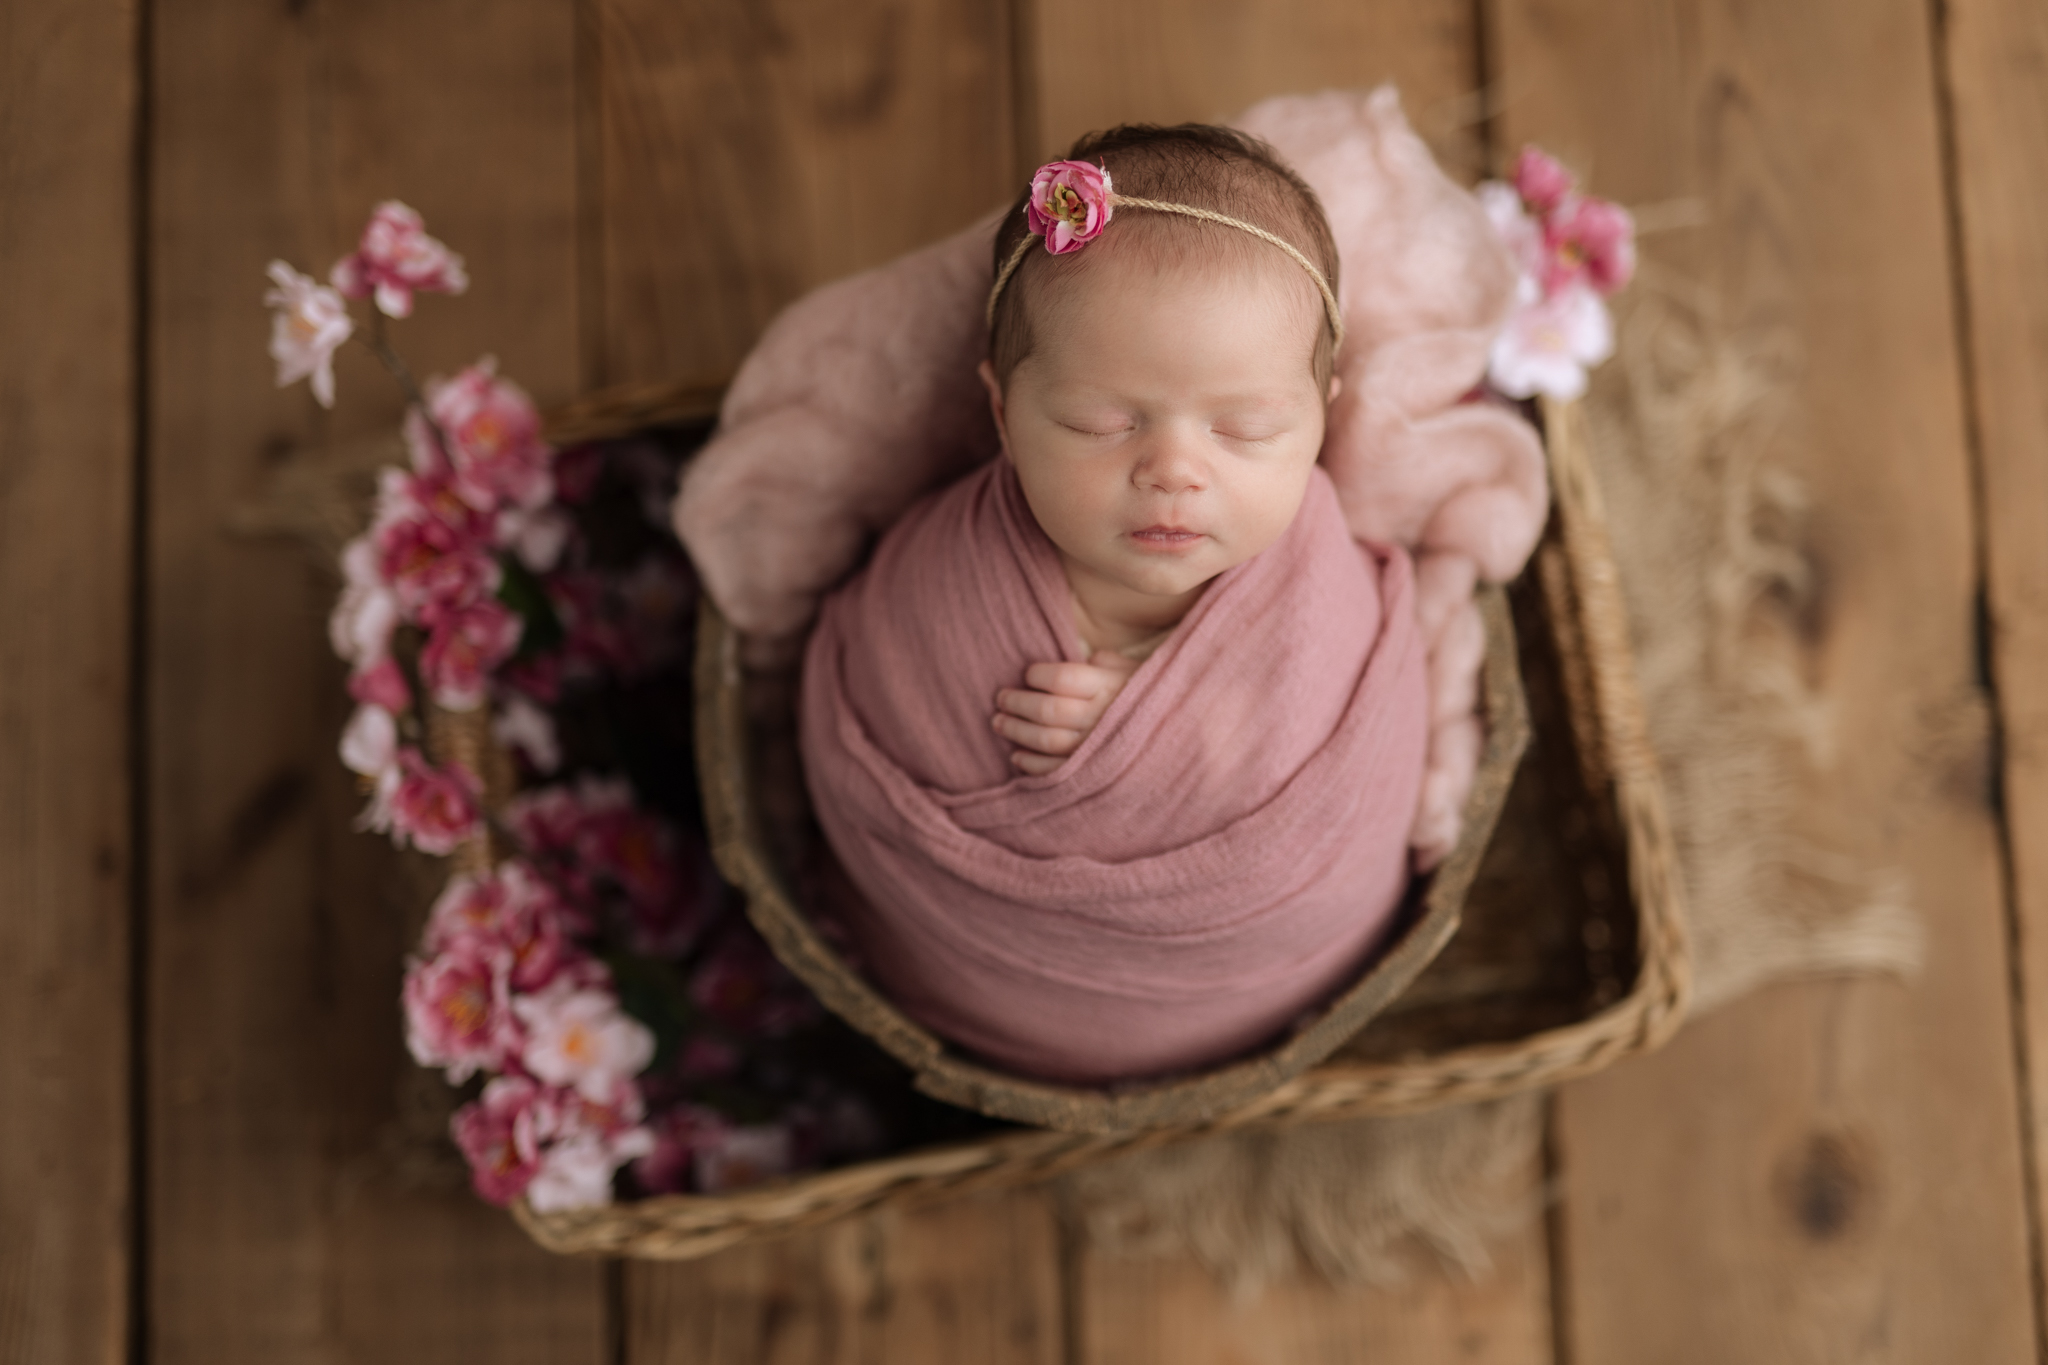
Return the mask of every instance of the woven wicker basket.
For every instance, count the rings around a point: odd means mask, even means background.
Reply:
[[[1512,614],[1516,651],[1492,651],[1486,697],[1495,706],[1502,659],[1521,665],[1536,742],[1511,783],[1474,793],[1481,822],[1505,809],[1497,836],[1463,868],[1464,845],[1438,877],[1469,882],[1460,930],[1392,1003],[1321,1062],[1239,1104],[1199,1119],[1109,1132],[1017,1131],[921,1150],[721,1196],[669,1196],[595,1209],[539,1215],[520,1205],[514,1213],[539,1244],[560,1252],[682,1260],[767,1234],[825,1223],[881,1204],[1027,1182],[1113,1155],[1227,1130],[1385,1114],[1486,1099],[1586,1074],[1663,1041],[1682,1017],[1690,979],[1670,832],[1633,675],[1623,606],[1587,456],[1583,417],[1572,405],[1547,405],[1544,412],[1556,507],[1531,573],[1489,608],[1496,629]],[[593,439],[705,418],[716,389],[695,386],[599,396],[558,417],[550,429],[558,439]],[[716,623],[701,640],[700,668],[717,671],[707,695],[732,703],[737,674]],[[1426,904],[1408,932],[1418,957],[1458,925],[1458,912]],[[745,811],[745,789],[719,797],[720,768],[702,747],[710,810]],[[752,846],[772,877],[765,851],[741,826],[713,827],[725,855]],[[803,941],[774,945],[803,972]],[[771,940],[788,925],[756,913]],[[723,865],[744,883],[751,873],[737,860]]]
[[[1112,1089],[1067,1086],[1019,1078],[965,1058],[898,1010],[848,965],[805,915],[777,850],[796,841],[775,839],[766,828],[754,787],[757,758],[751,751],[748,681],[740,668],[737,636],[708,602],[699,609],[697,754],[714,857],[726,879],[746,893],[749,916],[779,957],[833,1010],[914,1071],[918,1088],[933,1097],[1001,1119],[1063,1131],[1105,1133],[1202,1123],[1251,1102],[1328,1057],[1398,999],[1450,940],[1530,736],[1514,630],[1504,592],[1488,588],[1480,599],[1489,640],[1481,688],[1488,735],[1457,846],[1436,872],[1418,883],[1394,932],[1352,983],[1283,1039],[1248,1057],[1190,1075]],[[812,839],[816,857],[830,852]]]

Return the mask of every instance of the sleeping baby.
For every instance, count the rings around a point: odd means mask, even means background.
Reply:
[[[1354,538],[1320,456],[1344,333],[1335,242],[1315,193],[1261,141],[1228,128],[1116,128],[1043,168],[996,234],[984,383],[1002,455],[909,509],[881,538],[868,565],[824,601],[804,662],[800,733],[807,779],[822,828],[860,895],[841,915],[865,969],[897,1006],[935,1032],[1010,1071],[1081,1085],[1154,1077],[1215,1064],[1268,1041],[1360,971],[1403,900],[1432,724],[1427,641],[1417,619],[1415,567],[1402,547]]]

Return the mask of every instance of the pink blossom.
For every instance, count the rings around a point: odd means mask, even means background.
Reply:
[[[497,377],[495,358],[487,357],[448,380],[430,380],[425,390],[429,413],[453,447],[454,483],[459,494],[481,511],[494,512],[503,502],[527,509],[539,508],[553,498],[552,449],[541,439],[539,413],[526,393],[512,381]]]
[[[479,1099],[457,1110],[451,1121],[451,1134],[470,1165],[474,1190],[487,1201],[503,1207],[524,1194],[541,1166],[533,1109],[540,1090],[532,1081],[520,1076],[500,1076],[487,1083]]]
[[[282,260],[273,260],[267,272],[277,287],[266,294],[265,303],[275,309],[269,353],[277,365],[277,383],[280,387],[310,376],[313,393],[320,405],[331,408],[335,398],[333,354],[353,334],[354,324],[340,295],[297,271]]]
[[[1098,236],[1113,215],[1111,179],[1106,169],[1082,161],[1064,160],[1042,165],[1032,180],[1027,208],[1028,231],[1045,237],[1047,250],[1054,254],[1070,253]]]
[[[402,436],[413,471],[422,477],[445,480],[452,474],[453,466],[432,425],[418,406],[408,406],[401,424]]]
[[[794,1140],[789,1128],[778,1123],[729,1128],[715,1134],[696,1148],[692,1157],[696,1188],[707,1193],[719,1193],[751,1186],[789,1172],[794,1167]]]
[[[405,711],[411,703],[411,689],[396,661],[387,654],[364,666],[359,666],[349,679],[348,691],[355,700],[377,706],[394,713]]]
[[[742,1058],[738,1050],[730,1044],[709,1035],[700,1033],[690,1036],[680,1047],[677,1060],[677,1071],[684,1079],[695,1081],[727,1079],[739,1071]]]
[[[561,1139],[544,1150],[539,1169],[527,1189],[528,1203],[539,1213],[606,1205],[611,1202],[613,1178],[618,1167],[631,1158],[615,1154],[604,1135],[585,1131]]]
[[[729,1124],[718,1112],[696,1105],[680,1102],[659,1113],[648,1125],[652,1140],[651,1150],[632,1164],[634,1178],[641,1189],[649,1193],[675,1193],[686,1189],[695,1150],[719,1141]]]
[[[655,1149],[655,1137],[640,1121],[645,1110],[637,1088],[622,1081],[596,1101],[576,1091],[556,1088],[544,1091],[532,1110],[541,1147],[541,1166],[526,1194],[533,1209],[543,1212],[609,1203],[613,1176],[619,1166],[650,1154]]]
[[[586,792],[604,792],[615,788],[630,801],[630,790],[624,783],[585,777],[573,789],[566,786],[549,786],[521,794],[510,803],[505,812],[505,821],[527,852],[543,858],[558,857],[572,852],[583,818]]]
[[[715,871],[693,846],[681,844],[665,820],[636,806],[631,787],[622,780],[584,777],[572,787],[546,787],[523,794],[508,807],[504,818],[523,848],[548,871],[575,904],[598,905],[608,892],[624,898],[629,945],[637,952],[666,956],[678,955],[694,941],[721,890]]]
[[[420,1065],[446,1068],[449,1079],[458,1084],[480,1069],[501,1070],[522,1044],[518,1023],[510,1008],[509,980],[510,954],[473,939],[462,939],[433,957],[410,962],[402,993],[409,1052]]]
[[[629,628],[612,603],[604,578],[589,571],[562,571],[547,579],[548,598],[566,634],[563,650],[564,663],[573,675],[589,677],[607,674],[631,679],[645,671],[639,636]]]
[[[395,719],[390,711],[379,705],[366,703],[358,706],[344,730],[340,744],[340,755],[345,766],[362,776],[376,778],[393,768],[397,761],[398,737]]]
[[[566,504],[578,504],[587,500],[595,490],[606,464],[605,449],[602,445],[591,443],[572,447],[557,454],[553,468],[558,500]]]
[[[543,774],[551,774],[559,768],[562,758],[559,739],[551,715],[526,697],[515,692],[505,696],[492,725],[493,736],[501,745],[523,756],[533,769]]]
[[[419,213],[395,199],[376,206],[355,252],[337,262],[330,272],[330,282],[346,297],[360,299],[374,295],[377,308],[389,317],[404,318],[411,313],[413,292],[463,293],[468,283],[462,258],[425,233]]]
[[[541,1168],[527,1190],[528,1202],[535,1211],[544,1213],[569,1209],[598,1206],[611,1202],[613,1176],[619,1167],[652,1151],[655,1141],[645,1128],[632,1128],[614,1136],[580,1131],[551,1144],[543,1153]]]
[[[809,1023],[817,1017],[816,1001],[793,980],[759,937],[743,930],[730,933],[712,949],[688,980],[691,1000],[721,1023],[742,1035],[777,1036]]]
[[[527,569],[537,574],[547,574],[555,568],[574,531],[574,522],[559,508],[548,506],[532,509],[513,506],[499,511],[494,524],[494,539],[499,546],[510,549]]]
[[[524,1195],[535,1210],[545,1212],[609,1203],[614,1172],[626,1162],[646,1158],[657,1146],[654,1134],[639,1124],[642,1108],[638,1094],[629,1087],[596,1105],[571,1092],[542,1086],[523,1076],[509,1075],[492,1079],[478,1101],[457,1112],[450,1129],[469,1161],[476,1190],[489,1201],[504,1205]]]
[[[552,706],[561,697],[562,663],[559,653],[549,652],[516,660],[501,671],[501,681],[538,702]]]
[[[571,917],[552,888],[517,860],[502,863],[492,872],[481,876],[459,875],[452,878],[432,907],[422,945],[428,953],[452,952],[465,945],[479,952],[506,952],[509,988],[523,993],[541,990],[565,974],[576,976],[579,954],[567,937]]]
[[[1586,390],[1586,368],[1605,360],[1613,348],[1612,322],[1601,299],[1586,285],[1578,283],[1534,305],[1519,308],[1495,341],[1489,358],[1489,381],[1509,398],[1526,399],[1540,393],[1562,399],[1576,398]]]
[[[400,749],[397,764],[388,771],[396,776],[387,798],[373,804],[369,828],[392,831],[395,841],[434,855],[446,856],[481,830],[480,800],[481,784],[466,767],[454,763],[443,769],[433,768],[415,748]]]
[[[370,800],[353,824],[358,831],[390,832],[394,826],[392,806],[403,779],[402,766],[395,759],[373,773],[362,773],[370,782]],[[365,751],[359,756],[366,766],[377,759]],[[345,731],[343,742],[345,746],[352,742]],[[344,757],[346,763],[349,754],[345,750]]]
[[[330,643],[338,656],[351,663],[383,656],[400,617],[399,600],[381,577],[376,547],[367,534],[349,541],[341,557],[345,581],[344,590],[329,620]]]
[[[408,618],[430,624],[438,613],[464,606],[496,591],[503,575],[499,565],[489,551],[490,524],[451,492],[445,480],[388,469],[381,483],[378,516],[372,528],[376,577],[393,591],[400,609]]]
[[[696,600],[695,582],[675,557],[656,554],[644,558],[619,580],[617,592],[628,617],[646,638],[661,641],[674,636],[668,629]]]
[[[522,619],[494,598],[482,598],[467,605],[434,612],[430,633],[420,655],[420,674],[436,703],[450,710],[472,710],[483,701],[490,673],[516,652],[523,630]]]
[[[1518,157],[1513,172],[1513,186],[1520,198],[1539,214],[1547,214],[1562,204],[1573,189],[1574,178],[1562,164],[1531,144],[1523,148]]]
[[[634,902],[652,905],[672,902],[678,890],[674,841],[667,826],[648,813],[625,804],[595,809],[585,807],[585,817],[575,845],[588,865],[614,881]]]
[[[523,1060],[527,1070],[545,1082],[571,1088],[599,1103],[622,1081],[629,1080],[652,1062],[656,1045],[649,1028],[623,1013],[612,990],[582,987],[570,982],[558,982],[536,993],[515,998],[512,1006],[527,1030],[528,1038]]]
[[[1629,282],[1636,266],[1633,217],[1624,209],[1606,200],[1574,196],[1546,218],[1542,227],[1546,254],[1545,294],[1553,294],[1582,280],[1602,294],[1611,294]]]

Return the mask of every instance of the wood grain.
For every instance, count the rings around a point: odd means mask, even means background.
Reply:
[[[1296,0],[1264,4],[1217,0],[1186,4],[1139,0],[1105,7],[1074,0],[1037,0],[1029,7],[1024,68],[1037,74],[1026,104],[1032,160],[1055,154],[1082,132],[1120,122],[1225,118],[1267,95],[1397,81],[1412,120],[1453,173],[1476,173],[1481,158],[1477,116],[1478,42],[1472,6],[1431,0],[1365,5]],[[1191,1261],[1118,1261],[1085,1254],[1076,1276],[1083,1361],[1465,1360],[1546,1361],[1550,1358],[1545,1259],[1541,1229],[1531,1227],[1504,1248],[1502,1278],[1475,1288],[1426,1271],[1418,1283],[1400,1291],[1341,1290],[1306,1282],[1245,1302]]]
[[[1907,0],[1786,6],[1548,0],[1493,8],[1501,83],[1524,93],[1506,109],[1506,146],[1534,139],[1593,171],[1595,191],[1640,204],[1693,197],[1706,209],[1705,229],[1648,241],[1655,262],[1703,287],[1737,340],[1790,335],[1802,359],[1781,441],[1813,500],[1802,538],[1814,591],[1755,624],[1799,640],[1814,701],[1800,833],[1855,868],[1896,868],[1929,927],[1925,970],[1914,982],[1869,979],[1779,987],[1699,1024],[1668,1051],[1565,1090],[1558,1106],[1564,1330],[1576,1362],[2033,1360],[2035,1352],[1995,818],[1989,799],[1986,708],[1974,671],[1975,550],[1942,204],[1943,184],[1926,10]],[[1594,400],[1618,401],[1609,375]]]
[[[1426,1252],[1408,1257],[1408,1278],[1384,1285],[1334,1285],[1308,1271],[1248,1294],[1222,1291],[1211,1271],[1187,1257],[1123,1257],[1090,1253],[1075,1277],[1078,1365],[1338,1365],[1339,1361],[1376,1365],[1535,1365],[1553,1360],[1546,1251],[1540,1219],[1533,1218],[1495,1241],[1491,1265],[1473,1277],[1441,1265]],[[1533,1185],[1541,1174],[1530,1169],[1525,1177]]]
[[[547,1257],[467,1192],[442,1143],[450,1092],[404,1057],[396,1012],[399,967],[427,893],[377,840],[348,830],[360,798],[333,755],[347,705],[321,622],[335,587],[296,544],[230,538],[226,517],[303,449],[392,426],[399,407],[389,383],[363,363],[343,366],[338,414],[319,414],[303,387],[272,392],[260,299],[264,262],[279,255],[318,273],[352,240],[373,201],[395,195],[424,210],[430,228],[467,255],[475,286],[467,299],[424,298],[399,342],[421,371],[444,370],[490,349],[545,401],[568,396],[576,382],[573,10],[568,0],[501,6],[470,0],[265,6],[171,0],[155,12],[151,338],[151,832],[151,1210],[149,1359],[162,1365],[454,1359],[596,1363],[606,1352],[601,1268]]]
[[[1037,73],[1028,126],[1031,165],[1059,154],[1081,134],[1123,122],[1221,121],[1266,96],[1397,83],[1411,121],[1453,174],[1476,175],[1480,161],[1479,59],[1474,6],[1454,0],[1413,0],[1368,4],[1313,0],[1129,0],[1106,6],[1087,0],[1034,0],[1026,10],[1029,44],[1022,68]]]
[[[951,0],[594,0],[601,96],[604,329],[598,372],[605,383],[728,376],[777,309],[817,284],[875,265],[961,228],[1013,193],[1009,29],[1004,5]]]
[[[1990,649],[2003,734],[2003,779],[2021,973],[2037,1231],[2048,1215],[2038,1179],[2048,1162],[2048,969],[2048,545],[2042,538],[2041,511],[2048,506],[2048,259],[2048,191],[2040,172],[2048,160],[2048,10],[2015,0],[1953,0],[1944,7],[1947,90],[1953,119],[1956,191],[1975,427],[1978,436]]]
[[[0,612],[0,1036],[11,1041],[0,1053],[0,1360],[113,1363],[124,1358],[130,1316],[130,897],[136,852],[131,835],[130,724],[135,412],[134,183],[137,11],[126,1],[30,0],[0,8],[0,297],[10,325],[0,329],[0,586],[9,605]]]
[[[872,1361],[901,1365],[1058,1365],[1065,1360],[1056,1228],[1050,1201],[1042,1192],[975,1196],[908,1211],[888,1210],[811,1233],[736,1248],[695,1264],[628,1263],[626,1357],[634,1365],[844,1365]]]

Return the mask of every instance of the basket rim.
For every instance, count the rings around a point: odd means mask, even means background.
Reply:
[[[1637,681],[1625,610],[1591,460],[1586,415],[1577,402],[1544,399],[1539,407],[1568,584],[1547,606],[1570,621],[1596,693],[1591,732],[1577,736],[1605,765],[1622,828],[1638,945],[1636,978],[1624,997],[1580,1020],[1515,1039],[1382,1062],[1326,1061],[1252,1103],[1201,1124],[1094,1136],[1050,1131],[999,1134],[910,1151],[834,1170],[793,1176],[727,1195],[677,1195],[590,1210],[539,1214],[521,1202],[512,1212],[542,1247],[563,1254],[688,1260],[758,1236],[823,1224],[883,1204],[907,1204],[1032,1182],[1108,1157],[1220,1132],[1403,1113],[1493,1099],[1581,1077],[1664,1043],[1678,1029],[1692,994],[1690,954],[1674,838]],[[622,391],[632,401],[610,404],[602,392],[578,404],[578,439],[608,439],[642,429],[650,388]],[[680,420],[702,420],[717,412],[702,396],[716,385],[669,385],[698,404]]]
[[[1189,1073],[1112,1089],[1074,1086],[1016,1076],[964,1057],[904,1014],[845,961],[817,931],[766,851],[749,785],[743,680],[736,634],[708,599],[699,607],[697,758],[713,855],[725,877],[745,893],[748,916],[781,959],[833,1012],[916,1071],[918,1088],[942,1101],[1031,1126],[1096,1133],[1196,1123],[1253,1102],[1332,1054],[1404,991],[1452,937],[1530,733],[1505,593],[1490,586],[1480,596],[1489,641],[1482,689],[1489,717],[1485,747],[1459,842],[1420,895],[1420,909],[1341,991],[1321,1004],[1309,1023],[1257,1053]]]

